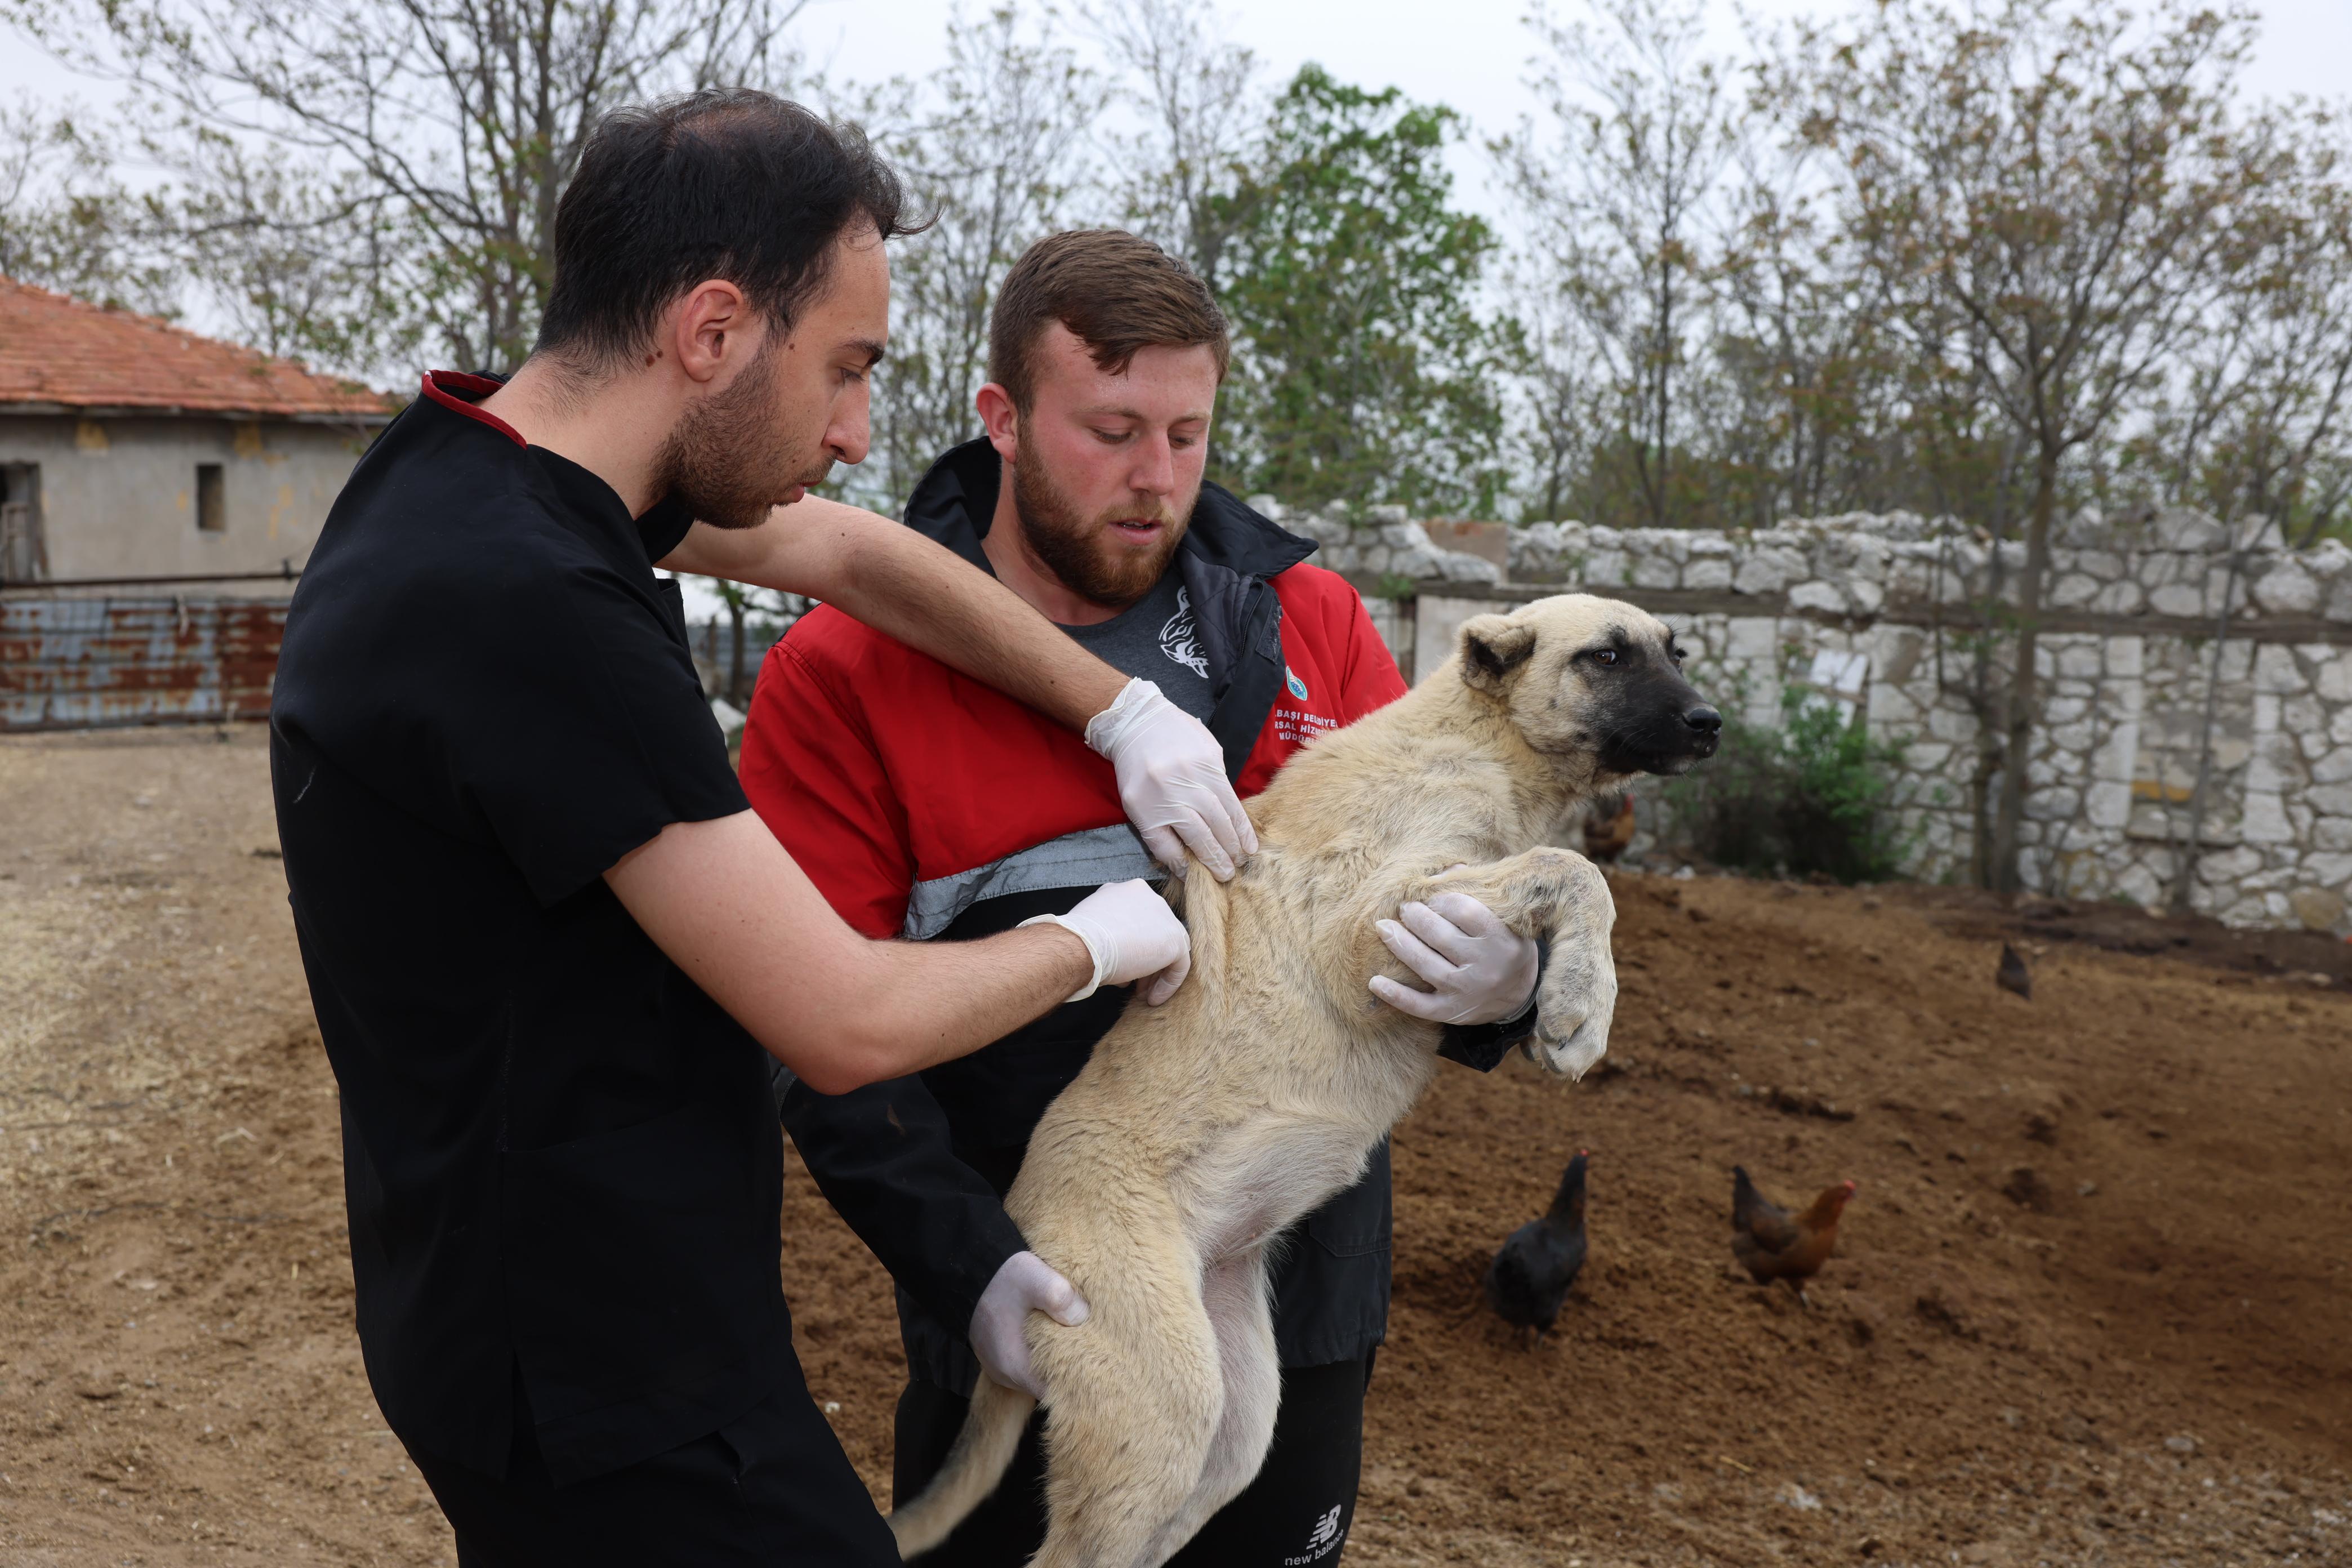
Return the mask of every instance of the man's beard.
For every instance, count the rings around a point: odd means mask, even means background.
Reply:
[[[1091,603],[1108,609],[1123,609],[1140,600],[1160,578],[1189,525],[1190,506],[1181,516],[1161,500],[1108,510],[1091,521],[1081,518],[1034,454],[1013,465],[1016,517],[1028,548],[1065,587]],[[1156,520],[1165,526],[1162,540],[1147,554],[1129,550],[1107,535],[1112,521]]]
[[[747,529],[760,525],[792,489],[821,482],[830,471],[831,461],[778,447],[776,442],[774,335],[725,388],[688,408],[667,441],[658,458],[657,476],[667,494],[686,503],[695,520],[723,530]]]

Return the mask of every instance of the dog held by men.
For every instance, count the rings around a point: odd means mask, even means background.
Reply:
[[[1268,1241],[1360,1176],[1366,1159],[1432,1077],[1441,1029],[1381,1005],[1366,987],[1371,974],[1404,975],[1373,933],[1374,918],[1447,889],[1473,894],[1515,931],[1549,940],[1529,1058],[1549,1070],[1580,1076],[1604,1054],[1617,989],[1609,944],[1614,905],[1602,875],[1581,855],[1543,845],[1586,799],[1640,773],[1678,773],[1715,750],[1721,719],[1683,679],[1671,629],[1632,605],[1576,594],[1465,622],[1454,658],[1402,700],[1309,746],[1251,805],[1262,849],[1229,884],[1195,875],[1176,892],[1192,937],[1191,981],[1163,1007],[1131,1006],[1037,1127],[1006,1205],[1033,1250],[1073,1281],[1092,1309],[1077,1328],[1033,1313],[1026,1331],[1046,1398],[1048,1535],[1034,1563],[1048,1568],[1144,1568],[1164,1563],[1258,1472],[1275,1429],[1279,1373],[1266,1294]],[[939,1543],[1001,1480],[1033,1405],[1028,1395],[982,1378],[956,1446],[933,1484],[890,1518],[902,1554],[911,1558]]]

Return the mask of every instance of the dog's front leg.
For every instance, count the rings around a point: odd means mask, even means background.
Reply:
[[[1618,990],[1611,947],[1615,905],[1605,878],[1590,860],[1567,849],[1541,847],[1486,865],[1457,868],[1436,876],[1412,879],[1399,892],[1398,901],[1425,900],[1435,893],[1458,890],[1480,900],[1509,929],[1524,936],[1542,935],[1550,946],[1539,987],[1537,1031],[1526,1048],[1530,1058],[1551,1070],[1580,1078],[1605,1053]]]

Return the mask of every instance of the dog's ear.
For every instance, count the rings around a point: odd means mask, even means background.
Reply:
[[[1516,624],[1502,615],[1486,614],[1465,620],[1460,631],[1463,677],[1467,685],[1491,695],[1501,696],[1511,678],[1534,652],[1538,636],[1533,626]]]

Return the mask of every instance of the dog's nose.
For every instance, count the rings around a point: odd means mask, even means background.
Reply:
[[[1682,716],[1684,723],[1691,730],[1700,735],[1709,737],[1717,736],[1722,726],[1722,720],[1718,711],[1710,706],[1701,704],[1687,710]]]

